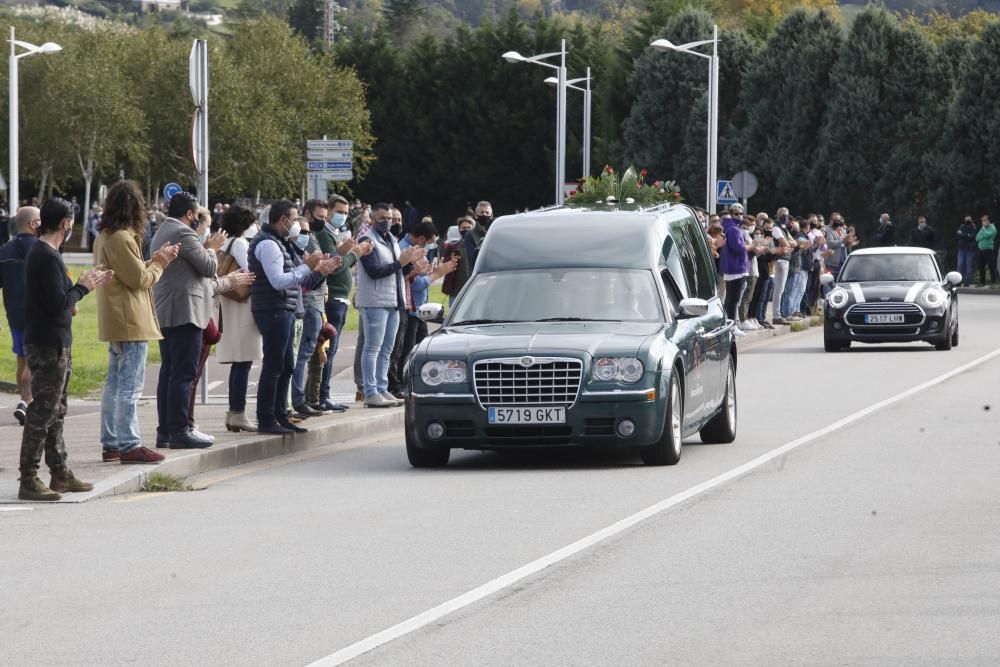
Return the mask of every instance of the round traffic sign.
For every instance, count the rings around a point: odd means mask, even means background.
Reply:
[[[175,183],[169,183],[164,186],[163,193],[164,197],[167,201],[171,200],[174,196],[183,190],[183,189],[179,184]]]
[[[758,181],[755,175],[748,171],[741,171],[732,178],[732,186],[734,191],[738,197],[745,200],[751,198],[756,192],[758,188]]]

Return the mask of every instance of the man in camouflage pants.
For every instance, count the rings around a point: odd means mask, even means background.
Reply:
[[[20,478],[19,499],[35,501],[55,501],[61,499],[60,492],[80,492],[93,490],[93,485],[78,480],[66,466],[67,458],[63,436],[63,424],[67,406],[67,387],[71,375],[72,321],[77,302],[96,288],[111,279],[113,273],[99,268],[84,273],[75,285],[70,280],[59,250],[73,229],[74,215],[72,205],[63,199],[55,198],[45,202],[40,211],[39,241],[32,245],[25,260],[25,284],[31,291],[32,298],[27,300],[24,339],[25,356],[32,375],[33,402],[28,406],[20,453]],[[37,477],[42,450],[52,475],[49,488]]]

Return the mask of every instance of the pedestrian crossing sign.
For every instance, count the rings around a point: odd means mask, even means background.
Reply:
[[[738,203],[739,200],[733,188],[732,181],[726,180],[719,180],[717,190],[717,203],[720,205],[729,205]]]

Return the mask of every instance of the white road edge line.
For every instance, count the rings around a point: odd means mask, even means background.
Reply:
[[[13,506],[11,507],[0,507],[0,512],[28,511],[33,511],[35,507],[25,506]]]
[[[623,532],[648,519],[705,492],[740,477],[801,446],[859,421],[872,414],[952,378],[1000,355],[1000,348],[953,370],[870,406],[825,427],[782,445],[746,463],[652,505],[615,523],[439,605],[311,663],[308,667],[331,667],[343,664],[368,652],[433,623],[445,616],[477,602],[543,570]]]

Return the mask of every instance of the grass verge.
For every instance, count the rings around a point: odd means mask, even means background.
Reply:
[[[193,490],[185,482],[182,478],[169,474],[154,472],[147,476],[143,482],[140,490],[143,492],[176,492]]]

